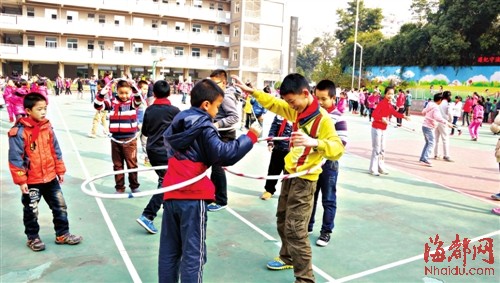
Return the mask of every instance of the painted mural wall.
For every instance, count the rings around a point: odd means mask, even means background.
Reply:
[[[375,80],[379,82],[389,81],[398,82],[403,81],[413,82],[421,84],[450,85],[485,86],[500,87],[500,66],[485,66],[463,67],[458,68],[450,67],[419,67],[417,66],[411,67],[385,66],[367,67],[364,75],[370,80]]]

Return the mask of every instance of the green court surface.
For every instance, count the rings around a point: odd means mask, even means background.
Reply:
[[[412,116],[412,121],[403,123],[416,131],[388,128],[386,161],[391,173],[386,176],[375,177],[368,174],[369,157],[371,153],[370,125],[366,119],[346,113],[349,130],[349,141],[345,155],[341,158],[337,197],[338,207],[332,239],[327,247],[315,246],[321,224],[322,206],[318,205],[315,230],[310,236],[316,282],[500,282],[500,218],[489,211],[500,203],[489,199],[490,194],[500,191],[499,171],[493,153],[497,138],[489,133],[489,125],[483,125],[478,143],[471,142],[465,127],[462,136],[452,136],[451,144],[453,163],[436,160],[432,168],[419,166],[418,158],[424,142],[421,128],[422,117]],[[84,236],[84,241],[77,246],[55,245],[51,214],[46,204],[40,204],[41,239],[46,243],[46,251],[35,253],[26,247],[19,188],[12,183],[7,160],[7,132],[10,127],[5,109],[0,110],[1,153],[0,282],[157,282],[159,234],[149,235],[136,221],[150,197],[115,200],[90,197],[81,191],[80,186],[85,179],[112,171],[109,139],[102,137],[94,139],[88,138],[94,112],[89,100],[78,100],[73,96],[52,96],[49,105],[49,115],[62,149],[67,171],[62,187],[68,206],[71,232]],[[204,282],[294,282],[293,270],[271,271],[266,269],[266,263],[278,255],[280,245],[275,214],[279,191],[268,201],[259,200],[259,196],[263,191],[264,181],[228,174],[229,208],[216,212],[209,212],[207,237],[208,259],[204,271]],[[266,175],[270,155],[264,142],[259,144],[232,169],[247,174]],[[424,261],[426,243],[432,252],[439,247],[431,242],[438,235],[446,256],[442,262],[432,262],[438,259],[430,256]],[[139,172],[142,191],[154,190],[157,184],[154,171]],[[114,193],[114,180],[111,176],[94,181],[94,186],[99,192]],[[457,266],[469,274],[446,274]],[[173,96],[171,100],[183,110],[179,96]],[[273,116],[267,113],[264,129],[268,128]],[[458,236],[461,246],[448,248]],[[162,210],[154,224],[160,229]],[[469,249],[464,249],[465,238],[470,240]],[[485,246],[485,239],[491,239],[493,246]],[[492,264],[485,262],[491,254]]]

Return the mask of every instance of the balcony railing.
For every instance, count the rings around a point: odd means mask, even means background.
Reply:
[[[162,28],[155,28],[122,24],[118,27],[113,23],[104,24],[92,21],[82,20],[69,21],[60,19],[50,19],[42,17],[30,17],[18,15],[0,14],[0,29],[12,29],[25,31],[48,32],[59,34],[84,35],[95,37],[108,37],[143,40],[151,40],[163,42],[171,42],[220,46],[229,47],[229,34],[224,34],[220,35],[213,33],[194,33],[187,29],[187,31],[178,31],[174,29]]]
[[[167,4],[160,1],[156,2],[139,0],[87,0],[83,1],[67,0],[31,0],[25,2],[38,2],[46,4],[53,4],[63,6],[89,8],[93,10],[100,9],[116,11],[120,11],[137,13],[154,15],[178,17],[192,19],[197,19],[221,23],[230,23],[230,11],[221,11],[213,9],[204,8],[200,8],[192,6],[178,6],[175,2]]]
[[[58,62],[76,64],[120,65],[135,66],[146,66],[151,64],[154,60],[158,60],[158,55],[147,52],[139,53],[131,51],[116,52],[112,50],[90,50],[61,48],[48,48],[41,46],[30,47],[26,46],[9,44],[0,44],[0,58],[7,60],[41,62]],[[222,59],[210,58],[205,56],[195,57],[185,55],[183,56],[175,56],[167,57],[159,64],[164,67],[175,68],[204,69],[212,70],[218,68],[228,68],[228,59]]]

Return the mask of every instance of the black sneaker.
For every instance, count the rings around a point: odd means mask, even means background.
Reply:
[[[324,247],[328,245],[330,238],[330,234],[328,233],[321,232],[320,236],[316,242],[316,245],[319,246]]]

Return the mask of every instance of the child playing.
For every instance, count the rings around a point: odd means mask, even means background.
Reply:
[[[315,221],[315,214],[320,190],[322,195],[322,201],[323,211],[322,224],[319,237],[315,244],[323,247],[328,245],[330,239],[330,235],[333,231],[337,205],[336,198],[336,186],[338,175],[339,164],[337,160],[327,160],[322,167],[322,171],[319,177],[314,195],[314,202],[312,211],[308,226],[308,232],[312,232]],[[329,112],[329,117],[334,121],[335,129],[338,135],[341,139],[344,146],[347,144],[347,124],[341,113],[336,109],[335,102],[336,95],[334,82],[327,80],[322,80],[316,85],[315,94],[321,107]]]
[[[151,164],[147,154],[146,146],[147,142],[147,137],[143,135],[142,128],[143,121],[146,108],[149,104],[147,102],[147,97],[149,86],[148,82],[144,80],[140,80],[137,85],[139,89],[139,91],[142,101],[141,105],[137,108],[137,113],[138,127],[140,132],[141,130],[140,139],[142,152],[144,155],[144,165],[147,166],[151,166]]]
[[[45,245],[39,237],[38,208],[39,200],[43,197],[52,211],[54,227],[56,236],[55,240],[56,244],[67,244],[74,245],[81,242],[83,237],[70,234],[66,204],[59,184],[64,182],[65,167],[62,157],[62,153],[50,122],[45,118],[47,110],[47,104],[43,95],[36,93],[29,93],[24,99],[24,106],[28,116],[20,118],[8,133],[9,139],[9,166],[14,183],[18,185],[22,193],[23,213],[23,220],[27,237],[27,246],[34,251],[41,251],[45,249]]]
[[[369,169],[369,173],[374,176],[387,175],[388,173],[385,167],[385,131],[390,121],[391,115],[401,119],[409,120],[409,118],[404,116],[404,114],[397,112],[391,102],[394,95],[394,89],[391,85],[385,88],[384,97],[377,105],[372,114],[373,119],[371,132],[372,140],[372,155]]]
[[[15,112],[15,108],[13,99],[15,94],[16,88],[14,83],[13,80],[9,79],[3,93],[4,99],[7,105],[7,109],[10,122],[14,122],[16,117]]]
[[[327,111],[321,108],[317,100],[310,92],[309,83],[301,74],[289,74],[284,79],[280,87],[280,94],[282,99],[277,98],[270,94],[256,90],[243,84],[237,77],[232,77],[239,82],[235,84],[244,91],[249,93],[265,108],[293,122],[293,130],[290,142],[291,146],[290,152],[285,158],[285,169],[287,173],[311,171],[297,178],[283,179],[277,210],[277,229],[282,243],[279,256],[267,263],[267,268],[273,270],[280,270],[293,268],[296,282],[315,282],[312,266],[312,254],[307,229],[309,218],[312,212],[313,203],[317,180],[322,170],[319,167],[323,159],[338,160],[344,152],[344,147],[335,130],[335,125],[328,115]]]
[[[96,135],[99,124],[101,124],[103,128],[103,131],[106,136],[108,135],[107,128],[107,122],[106,120],[108,111],[107,111],[103,109],[101,110],[96,110],[96,112],[94,116],[93,121],[91,132],[88,136],[91,138],[96,138]],[[106,85],[105,81],[103,79],[96,81],[97,89],[97,90],[100,94],[101,91]],[[105,98],[109,98],[109,94],[105,94]]]
[[[268,175],[272,176],[281,174],[285,167],[285,156],[290,152],[289,140],[278,140],[274,141],[270,140],[272,141],[268,141],[268,148],[271,152],[271,156],[270,161],[268,168]],[[292,124],[281,116],[276,115],[273,120],[268,135],[269,138],[278,137],[291,137],[292,128]],[[267,200],[271,198],[276,191],[276,185],[279,180],[271,179],[267,179],[264,186],[265,192],[259,197],[263,200]]]
[[[124,170],[124,160],[128,169],[132,169],[137,168],[137,141],[135,137],[138,130],[136,109],[141,103],[141,98],[136,88],[128,82],[124,80],[119,80],[116,84],[117,98],[105,99],[105,96],[109,93],[110,85],[106,85],[101,91],[94,102],[94,106],[96,110],[106,110],[110,111],[109,124],[109,130],[111,134],[111,153],[113,164],[113,171]],[[139,192],[138,188],[140,185],[138,181],[137,172],[128,173],[129,185],[132,193]],[[115,187],[116,193],[124,193],[125,189],[125,185],[124,174],[115,174]],[[133,88],[135,94],[131,100],[131,94]]]
[[[77,99],[83,99],[83,83],[81,78],[79,76],[76,80],[77,84]]]
[[[469,130],[472,142],[473,141],[477,141],[478,137],[478,129],[481,125],[483,121],[484,111],[484,103],[482,99],[479,99],[475,100],[475,105],[472,110],[472,117],[471,122],[469,126]]]
[[[500,170],[500,137],[497,142],[495,150],[495,154],[496,160],[499,166],[499,172]],[[492,209],[492,213],[499,215],[500,215],[500,207],[498,207]],[[491,198],[495,200],[500,200],[500,191],[499,193],[492,195]]]
[[[14,94],[11,98],[11,101],[13,105],[13,109],[16,119],[16,120],[22,117],[26,117],[26,113],[25,108],[23,104],[24,97],[29,93],[29,89],[28,82],[24,80],[21,80],[23,81],[17,83],[16,88],[14,92]]]
[[[190,98],[191,108],[183,111],[176,115],[170,126],[163,135],[166,148],[169,157],[168,161],[169,165],[162,184],[164,187],[188,180],[203,173],[212,165],[229,166],[235,163],[251,150],[261,130],[259,126],[252,126],[247,134],[241,136],[235,140],[225,142],[221,140],[213,121],[223,100],[224,92],[212,79],[203,79],[193,87]],[[165,283],[181,282],[202,282],[203,266],[206,261],[206,244],[207,206],[206,201],[214,200],[215,186],[206,175],[201,180],[174,191],[166,192],[163,196],[164,201],[163,205],[164,209],[161,232],[159,255],[158,282]]]
[[[163,139],[163,134],[170,125],[174,118],[180,111],[177,107],[173,106],[168,98],[170,94],[170,85],[164,80],[158,80],[153,87],[153,91],[155,99],[152,105],[145,110],[142,128],[142,134],[147,138],[146,153],[150,157],[149,161],[153,167],[159,166],[168,165],[168,158]],[[142,214],[136,221],[149,233],[154,234],[158,231],[153,222],[163,202],[163,194],[154,194],[151,198],[148,204],[144,209]],[[155,171],[158,176],[158,188],[161,188],[166,169],[160,169]]]
[[[433,102],[429,103],[426,108],[423,109],[422,112],[425,116],[422,128],[425,140],[425,144],[421,154],[420,161],[421,164],[430,167],[432,167],[429,157],[431,154],[434,144],[435,135],[434,131],[437,126],[437,123],[441,123],[446,125],[452,128],[452,124],[445,119],[443,117],[439,106],[443,100],[443,93],[438,93],[434,95]]]

